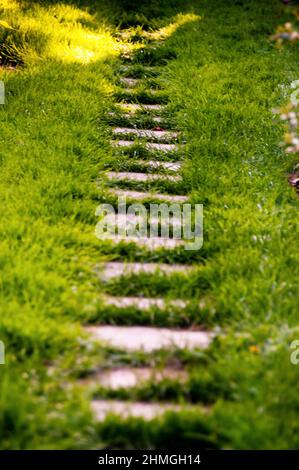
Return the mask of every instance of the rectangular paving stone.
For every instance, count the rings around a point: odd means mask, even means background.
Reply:
[[[133,113],[145,111],[152,112],[162,111],[166,109],[165,105],[153,104],[146,104],[126,103],[117,103],[117,106],[124,111]]]
[[[170,141],[177,140],[179,135],[177,132],[166,131],[162,130],[152,130],[150,129],[146,130],[142,129],[137,129],[125,127],[117,127],[112,130],[114,135],[118,136],[122,135],[123,136],[134,136],[141,139],[145,138],[148,139],[160,141]]]
[[[148,250],[153,250],[160,249],[169,250],[184,246],[185,243],[184,240],[171,238],[153,237],[148,237],[142,238],[135,236],[129,236],[115,235],[115,237],[111,239],[112,242],[117,243],[133,243],[138,246],[145,248]]]
[[[128,87],[136,87],[140,81],[140,80],[134,78],[126,77],[122,77],[121,79],[120,77],[120,82],[124,85]]]
[[[107,281],[123,276],[126,276],[142,274],[153,274],[162,273],[166,275],[177,274],[186,274],[192,270],[192,266],[173,264],[145,263],[137,263],[109,262],[99,266],[101,279]]]
[[[167,302],[161,298],[155,298],[133,297],[117,297],[105,296],[104,301],[105,305],[112,306],[122,309],[123,308],[133,307],[140,310],[149,310],[155,307],[161,310],[165,310],[167,306],[177,309],[179,308],[183,310],[188,306],[188,302],[180,299],[170,300]]]
[[[180,382],[183,382],[187,380],[188,374],[183,370],[167,368],[159,369],[155,369],[148,367],[119,367],[114,369],[102,370],[92,373],[87,377],[79,381],[83,385],[99,386],[111,390],[116,390],[133,388],[143,386],[149,382],[156,383],[162,382],[164,380]]]
[[[109,111],[108,116],[116,118],[124,117],[122,118],[129,120],[132,118],[132,114],[128,113],[125,113],[120,116],[116,113],[112,112],[110,112]],[[163,118],[160,116],[151,116],[151,120],[156,123],[159,124],[160,124],[163,122]]]
[[[130,230],[134,229],[139,226],[149,228],[150,225],[160,227],[168,228],[181,227],[183,222],[181,217],[176,217],[171,214],[166,216],[164,221],[163,218],[159,217],[148,216],[144,217],[140,214],[115,214],[106,214],[103,220],[107,225],[114,226],[117,231],[118,228],[118,231],[126,229],[127,233],[130,233]]]
[[[94,340],[99,340],[102,344],[106,344],[115,348],[130,351],[137,351],[152,352],[156,350],[171,349],[171,348],[180,349],[187,349],[191,350],[198,349],[204,349],[208,347],[213,337],[212,332],[187,330],[178,330],[163,328],[159,328],[143,326],[110,326],[91,326],[84,328]]]
[[[154,150],[164,152],[174,152],[178,151],[178,146],[175,144],[171,144],[146,142],[145,144],[144,142],[144,148],[148,150]],[[124,148],[133,146],[137,143],[135,141],[131,141],[120,140],[116,141],[111,141],[111,145],[115,147],[122,147]]]
[[[93,400],[91,406],[96,420],[100,422],[105,420],[107,416],[111,414],[116,415],[124,419],[131,418],[142,418],[147,421],[150,421],[164,414],[165,412],[170,411],[176,412],[184,409],[181,406],[172,404],[166,404],[135,402],[125,402],[114,400]]]
[[[107,172],[106,175],[109,181],[129,181],[144,182],[163,181],[167,181],[178,182],[182,181],[182,177],[178,175],[174,176],[175,175],[159,174],[144,173],[132,172]]]
[[[153,169],[157,169],[161,168],[165,170],[177,172],[177,171],[181,170],[182,166],[182,163],[178,161],[170,162],[166,162],[154,160],[150,160],[146,161],[139,161],[141,165],[147,166],[153,168]]]
[[[138,201],[145,200],[152,200],[162,201],[173,203],[183,203],[189,200],[188,196],[163,194],[148,192],[143,192],[128,190],[122,190],[114,188],[111,188],[109,191],[111,195],[126,198],[131,201],[138,200]]]

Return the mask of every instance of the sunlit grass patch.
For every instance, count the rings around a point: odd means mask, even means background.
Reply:
[[[52,6],[33,5],[28,9],[23,7],[22,2],[14,4],[14,8],[6,8],[6,2],[0,6],[0,13],[2,8],[2,17],[13,29],[6,29],[2,40],[16,45],[21,52],[24,61],[40,59],[55,59],[67,63],[88,63],[93,62],[117,55],[122,44],[117,43],[105,25],[99,26],[94,16],[85,10],[69,5],[60,4]],[[0,34],[4,28],[0,26]]]
[[[152,39],[157,40],[166,39],[173,35],[177,30],[179,28],[189,23],[193,22],[197,22],[201,20],[201,16],[194,14],[178,14],[174,19],[174,21],[167,25],[155,31],[149,33],[145,33],[145,37],[149,37]]]

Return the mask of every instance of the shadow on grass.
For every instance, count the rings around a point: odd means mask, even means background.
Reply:
[[[155,26],[154,22],[170,17],[179,13],[185,13],[192,8],[192,2],[181,0],[101,0],[94,2],[87,0],[65,0],[62,2],[58,0],[25,0],[22,5],[25,10],[35,5],[49,6],[54,5],[64,5],[77,7],[86,10],[99,17],[112,26],[116,26],[122,28],[135,27],[141,25],[146,29]]]

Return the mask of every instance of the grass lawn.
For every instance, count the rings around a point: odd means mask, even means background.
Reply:
[[[299,448],[299,399],[297,391],[299,367],[290,363],[290,343],[298,337],[298,198],[286,180],[296,160],[296,155],[286,157],[281,146],[283,127],[273,120],[272,109],[288,101],[290,82],[299,78],[299,46],[277,48],[269,39],[279,25],[289,18],[280,1],[257,0],[134,1],[66,1],[0,0],[0,78],[6,86],[6,105],[0,105],[0,195],[2,203],[0,218],[0,339],[5,343],[6,365],[0,365],[0,449],[166,448],[179,442],[188,448],[282,449]],[[157,102],[167,101],[166,123],[182,132],[187,143],[184,149],[183,182],[161,190],[191,195],[192,202],[204,204],[204,246],[199,252],[150,252],[130,246],[114,247],[95,238],[96,208],[100,202],[112,202],[103,171],[126,171],[138,165],[138,154],[149,157],[138,147],[123,155],[110,148],[111,124],[126,124],[122,116],[106,117],[122,96],[119,81],[122,66],[121,53],[135,51],[135,76],[142,76],[144,64],[159,67],[159,76],[151,75],[136,92],[135,99],[148,103],[147,85],[155,86]],[[149,364],[167,365],[172,359],[182,363],[190,375],[186,384],[169,383],[144,387],[129,393],[97,390],[98,396],[208,405],[209,412],[197,415],[187,411],[148,423],[138,420],[123,421],[113,418],[101,424],[94,423],[90,409],[90,396],[75,380],[97,365]],[[169,326],[201,325],[217,329],[219,336],[205,352],[169,351],[145,355],[92,347],[81,325],[93,322]],[[115,280],[103,285],[95,273],[95,266],[105,260],[184,262],[197,267],[192,275],[174,275],[166,280],[146,275],[132,276],[129,281]],[[189,311],[170,320],[156,313],[101,308],[102,293],[132,295],[142,292],[144,296],[193,299]],[[146,32],[153,30],[165,42],[156,49],[146,42]],[[152,123],[137,116],[136,123],[145,128]],[[200,312],[193,306],[200,300],[204,302]],[[145,189],[141,183],[131,189]]]

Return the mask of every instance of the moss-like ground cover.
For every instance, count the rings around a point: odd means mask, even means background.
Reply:
[[[280,142],[283,130],[273,119],[271,109],[288,100],[282,90],[298,77],[298,48],[277,49],[268,39],[285,17],[280,1],[255,0],[241,1],[225,0],[181,2],[127,2],[47,1],[43,2],[0,0],[0,78],[6,85],[6,105],[0,106],[1,226],[0,338],[6,346],[6,364],[0,366],[0,449],[83,448],[109,447],[166,448],[179,441],[182,446],[226,448],[298,448],[298,368],[290,362],[290,342],[298,337],[298,199],[285,180],[296,157],[285,157]],[[96,184],[102,170],[136,164],[134,151],[119,158],[110,146],[110,123],[122,124],[121,117],[106,117],[123,93],[118,81],[121,74],[120,52],[135,50],[135,76],[143,76],[145,66],[159,66],[159,75],[146,73],[146,78],[168,101],[166,121],[182,132],[187,143],[184,152],[183,182],[174,192],[189,193],[193,202],[204,203],[205,236],[203,249],[195,253],[152,253],[132,247],[111,248],[94,237],[95,209],[100,202],[110,200],[103,178]],[[218,328],[219,336],[206,352],[169,351],[147,355],[93,348],[80,326],[89,322],[170,325],[167,317],[133,311],[119,313],[116,309],[102,311],[101,296],[104,291],[109,294],[163,296],[205,301],[200,313],[191,308],[185,316],[176,316],[170,326],[199,324]],[[90,398],[75,380],[95,366],[125,364],[157,364],[161,367],[175,360],[189,370],[189,379],[185,385],[166,383],[135,390],[129,395],[113,392],[113,396],[209,405],[209,414],[182,413],[148,424],[138,420],[109,420],[103,424],[94,424],[89,407]],[[191,276],[174,276],[169,280],[140,276],[103,285],[93,270],[96,264],[107,259],[162,261],[184,261],[197,267]],[[155,50],[148,43],[151,31],[159,42],[159,31],[164,43]],[[148,100],[145,88],[137,91],[139,99]],[[142,40],[145,50],[137,52]],[[110,395],[99,389],[99,396]]]

